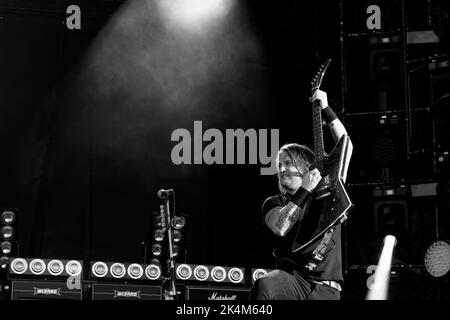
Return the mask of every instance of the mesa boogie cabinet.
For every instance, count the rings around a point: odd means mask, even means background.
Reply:
[[[16,281],[12,281],[11,288],[11,300],[51,300],[55,299],[62,300],[82,300],[82,291],[81,286],[70,288],[66,282],[44,281],[33,281],[35,280],[28,281],[18,280]]]
[[[92,284],[92,300],[162,300],[162,287],[157,285],[143,285],[127,284],[115,283],[105,284]]]

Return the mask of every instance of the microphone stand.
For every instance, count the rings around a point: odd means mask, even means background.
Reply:
[[[168,238],[167,236],[168,241],[169,253],[169,268],[170,280],[169,300],[177,300],[177,292],[175,282],[176,277],[175,274],[175,263],[173,255],[172,234],[171,216],[170,211],[169,198],[168,196],[164,198],[164,203],[166,215],[166,222],[168,226],[167,228]]]

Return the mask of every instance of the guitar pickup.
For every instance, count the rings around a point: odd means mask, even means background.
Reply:
[[[328,191],[326,193],[320,194],[316,196],[317,201],[319,199],[320,199],[324,198],[332,194]],[[327,189],[326,188],[326,187],[322,189],[323,190]]]

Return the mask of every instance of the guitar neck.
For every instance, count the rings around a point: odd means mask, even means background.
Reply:
[[[320,104],[318,101],[314,101],[313,104],[313,108],[312,112],[313,116],[313,126],[314,146],[315,160],[316,164],[322,160],[323,160],[324,156],[324,150],[323,133],[322,118]]]

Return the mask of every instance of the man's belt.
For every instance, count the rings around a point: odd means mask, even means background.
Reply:
[[[342,291],[342,289],[339,283],[335,281],[314,281],[314,283],[322,285],[327,285],[339,291]]]

